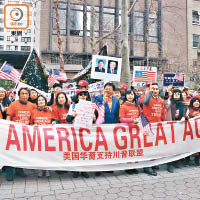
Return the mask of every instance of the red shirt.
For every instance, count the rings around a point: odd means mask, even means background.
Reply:
[[[119,116],[120,118],[120,122],[123,123],[133,123],[133,119],[135,119],[139,118],[139,111],[136,105],[132,103],[126,102],[124,104],[120,106]]]
[[[195,117],[200,115],[200,110],[199,109],[197,110],[192,109],[194,108],[190,108],[189,111],[189,116],[190,118]]]
[[[138,105],[139,113],[143,112],[142,111],[142,108],[140,106],[141,103],[143,103],[143,100],[146,94],[144,91],[139,98],[138,101]]]
[[[28,101],[26,105],[25,105],[19,102],[21,101],[18,100],[13,102],[12,102],[8,108],[7,112],[7,116],[8,114],[11,118],[11,121],[13,121],[21,123],[28,125],[30,124],[30,122],[31,114],[32,110],[37,106],[29,102]]]
[[[53,107],[53,117],[55,120],[59,120],[60,125],[61,124],[66,123],[64,124],[68,123],[66,120],[66,118],[68,113],[68,109],[64,108],[61,108],[57,106],[53,106],[52,109]]]
[[[159,122],[164,120],[166,115],[166,110],[164,106],[163,100],[160,97],[156,98],[151,97],[149,105],[147,105],[143,104],[143,112],[145,116],[146,116],[150,123],[151,122]]]
[[[4,119],[3,118],[1,111],[0,112],[0,119]]]
[[[52,112],[48,110],[47,111],[39,110],[37,108],[33,110],[31,114],[31,122],[32,124],[43,125],[47,125],[52,123],[53,115],[52,117]]]

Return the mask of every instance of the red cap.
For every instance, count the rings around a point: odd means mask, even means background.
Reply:
[[[124,88],[122,89],[128,90],[128,85],[126,84],[121,84],[119,87],[120,89]]]
[[[88,82],[84,80],[80,80],[78,84],[78,86],[88,86]]]

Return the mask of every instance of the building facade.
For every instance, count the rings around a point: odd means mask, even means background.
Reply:
[[[198,72],[197,61],[197,49],[199,38],[199,24],[200,0],[182,0],[180,5],[180,0],[138,0],[134,7],[129,13],[129,32],[130,66],[132,71],[134,65],[146,65],[149,59],[149,65],[158,67],[160,72],[173,72],[180,71],[190,75],[193,68]],[[44,0],[40,1],[34,0],[8,0],[0,1],[0,60],[7,60],[8,56],[12,58],[19,68],[24,67],[21,63],[25,62],[31,48],[35,47],[48,69],[59,68],[59,54],[57,37],[55,4],[54,0]],[[64,57],[64,68],[70,78],[86,66],[89,62],[92,56],[90,31],[91,19],[91,3],[95,3],[95,18],[94,33],[97,41],[96,48],[96,53],[104,44],[108,45],[108,56],[121,57],[121,29],[108,37],[100,39],[121,24],[121,0],[59,0],[60,27]],[[3,6],[7,3],[27,3],[30,7],[30,26],[27,30],[23,30],[21,36],[12,36],[11,31],[7,30],[3,27]],[[129,0],[129,9],[135,0]],[[25,59],[18,65],[20,59]]]
[[[11,64],[12,64],[17,68],[22,68],[30,52],[33,47],[39,52],[40,34],[40,2],[34,3],[36,1],[28,0],[3,0],[5,1],[1,1],[0,8],[0,59],[2,63],[5,59],[6,60]],[[29,27],[26,29],[8,29],[4,27],[4,6],[8,4],[24,4],[28,5],[29,9]]]
[[[130,59],[131,70],[134,65],[145,65],[148,57],[151,65],[158,67],[160,71],[188,70],[187,29],[187,1],[183,0],[181,4],[179,0],[167,0],[169,1],[156,0],[152,1],[148,0],[139,0],[129,14],[129,37]],[[63,44],[64,59],[65,65],[65,70],[69,71],[74,68],[78,70],[85,66],[91,58],[90,18],[91,12],[91,0],[86,0],[82,1],[76,0],[69,0],[67,1],[59,1],[59,8],[61,32]],[[49,23],[41,23],[40,41],[40,49],[43,60],[49,68],[59,68],[59,59],[56,29],[55,4],[53,0],[43,0],[41,7],[41,18]],[[121,23],[121,0],[113,0],[109,1],[103,0],[95,0],[96,20],[95,27],[95,35],[97,40],[107,34]],[[110,56],[121,57],[121,33],[120,30],[112,35],[97,43],[96,48],[96,52],[106,43],[108,46],[108,52]],[[129,0],[130,7],[134,1]]]
[[[200,72],[199,67],[200,67],[200,63],[198,62],[197,49],[199,44],[200,36],[200,1],[198,0],[193,0],[191,1],[187,1],[188,5],[187,6],[188,10],[187,15],[188,13],[188,60],[191,78]]]

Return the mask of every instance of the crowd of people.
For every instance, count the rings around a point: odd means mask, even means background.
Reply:
[[[3,119],[18,122],[23,124],[36,126],[52,124],[72,124],[77,116],[76,106],[79,101],[91,101],[100,105],[103,105],[105,110],[104,119],[101,123],[109,124],[116,123],[131,123],[138,124],[140,116],[151,122],[170,121],[177,120],[184,121],[190,118],[200,115],[200,89],[193,95],[191,95],[190,90],[186,87],[182,90],[173,87],[172,85],[168,86],[163,95],[160,95],[159,87],[157,83],[148,84],[145,88],[137,90],[133,87],[129,90],[127,84],[121,84],[117,89],[112,82],[105,83],[103,93],[98,95],[91,95],[88,91],[88,82],[82,79],[78,84],[78,89],[75,95],[70,98],[68,98],[60,85],[56,83],[52,89],[51,98],[48,102],[44,96],[39,95],[37,91],[33,89],[29,90],[26,88],[20,88],[17,94],[14,90],[9,93],[4,88],[0,88],[0,119]],[[27,177],[22,168],[16,168],[5,165],[4,169],[7,181],[12,181],[15,175],[23,177]],[[175,167],[179,167],[184,163],[192,163],[189,156],[188,158],[169,163],[168,162],[167,169],[170,173],[174,172]],[[157,174],[156,170],[158,166],[144,168],[144,172],[150,175],[156,176]],[[73,172],[74,179],[80,175],[88,179],[89,174],[85,172]],[[49,171],[38,170],[38,177],[45,176],[51,176]],[[99,115],[98,111],[94,109],[93,120],[94,125],[98,121]],[[138,174],[138,169],[130,169],[125,172],[131,174]],[[197,153],[194,158],[195,163],[194,164],[199,165],[199,154]],[[96,176],[100,176],[102,172],[96,172]],[[58,173],[65,173],[62,171],[58,171]]]

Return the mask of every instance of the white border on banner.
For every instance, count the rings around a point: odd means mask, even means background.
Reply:
[[[47,100],[48,101],[49,101],[51,97],[51,93],[47,93],[38,89],[34,87],[21,82],[19,82],[16,88],[16,94],[18,94],[19,89],[22,88],[28,88],[29,90],[34,89],[39,93],[37,94],[43,95]],[[18,97],[18,95],[16,99],[17,101]]]

